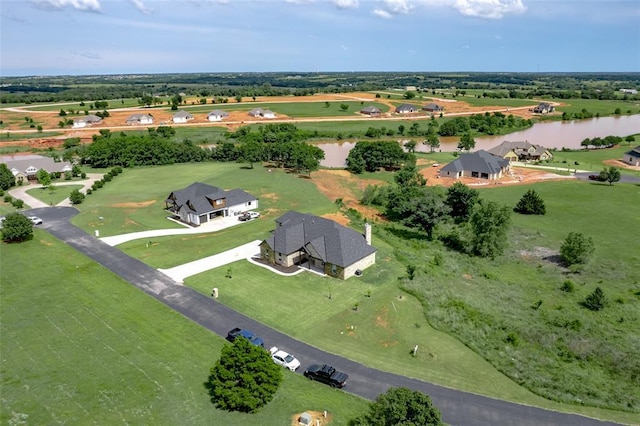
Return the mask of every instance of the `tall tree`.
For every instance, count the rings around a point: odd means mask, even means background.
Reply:
[[[471,229],[473,234],[471,244],[473,253],[479,256],[493,258],[503,253],[507,243],[507,234],[510,222],[510,210],[508,206],[502,206],[496,202],[492,201],[481,201],[476,206],[470,218]]]
[[[474,138],[469,134],[471,133],[466,133],[461,136],[461,137],[457,147],[462,150],[468,151],[474,148],[475,146],[475,142]]]
[[[414,186],[397,187],[389,196],[385,212],[387,217],[392,220],[397,221],[407,226],[420,229],[426,233],[429,240],[433,238],[433,232],[436,226],[446,217],[449,212],[449,208],[444,204],[445,196],[438,187]]]
[[[4,190],[8,190],[10,188],[15,185],[15,178],[12,172],[8,168],[8,166],[4,163],[0,163],[0,189]]]
[[[49,172],[48,172],[44,169],[39,169],[36,174],[36,177],[39,183],[44,187],[48,187],[51,183],[51,176]]]
[[[219,409],[252,413],[270,402],[275,394],[282,380],[282,369],[271,360],[269,353],[262,348],[254,345],[244,338],[237,338],[232,345],[225,345],[217,362],[210,370],[210,375],[206,386],[209,391],[212,401]]]
[[[433,403],[430,397],[420,392],[400,387],[402,388],[391,388],[385,393],[378,396],[375,401],[370,404],[368,413],[350,421],[349,426],[437,426],[442,425],[441,415],[440,411]]]
[[[479,194],[477,190],[470,188],[461,182],[457,181],[452,186],[448,188],[445,202],[451,210],[449,215],[454,219],[456,223],[466,222],[470,215],[479,198]]]
[[[440,147],[440,144],[438,136],[435,132],[429,132],[427,136],[427,144],[429,145],[431,152],[435,151],[435,149]]]
[[[405,141],[404,148],[410,153],[415,153],[415,149],[417,144],[414,140],[410,140],[406,142]]]
[[[529,189],[522,197],[514,208],[514,211],[518,213],[532,215],[546,215],[546,208],[544,202],[541,197],[537,194],[535,190]]]
[[[238,149],[239,153],[239,157],[243,162],[247,162],[250,164],[250,168],[253,168],[254,163],[262,161],[264,156],[265,148],[263,143],[256,140],[249,140],[249,141],[242,143]]]
[[[8,213],[2,223],[1,233],[2,231],[2,240],[6,242],[20,242],[28,240],[33,237],[33,223],[25,216],[19,213]]]

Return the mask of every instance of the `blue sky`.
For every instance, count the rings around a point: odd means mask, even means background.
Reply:
[[[470,0],[61,0],[1,0],[0,5],[0,72],[2,76],[199,72],[344,71],[400,71],[611,72],[640,71],[640,1]]]

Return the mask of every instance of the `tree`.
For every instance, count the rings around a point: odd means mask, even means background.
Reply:
[[[437,186],[429,187],[417,185],[411,185],[409,186],[398,186],[389,196],[386,207],[385,214],[391,220],[399,222],[406,226],[423,230],[427,235],[428,240],[432,239],[434,228],[445,218],[449,212],[449,208],[444,203],[445,196]]]
[[[610,183],[611,186],[614,183],[619,181],[621,177],[620,170],[615,167],[611,166],[611,167],[603,169],[604,170],[600,172],[599,179],[602,181],[606,181]]]
[[[50,173],[43,169],[39,169],[36,174],[36,177],[39,183],[44,187],[48,187],[51,183],[51,177]]]
[[[15,185],[15,178],[12,172],[8,168],[8,166],[4,163],[0,163],[0,189],[4,190],[8,190],[10,188]]]
[[[470,188],[461,182],[458,181],[448,188],[445,203],[450,207],[450,216],[458,223],[466,222],[470,215],[479,198],[479,194],[477,190]]]
[[[414,153],[415,151],[416,145],[417,145],[415,141],[411,140],[409,140],[404,144],[404,148],[410,153]],[[404,132],[404,129],[403,130]]]
[[[212,401],[219,409],[252,413],[270,402],[277,390],[282,380],[282,369],[271,360],[269,353],[262,348],[254,345],[244,338],[237,338],[232,345],[225,345],[222,350],[220,358],[210,370],[210,375],[205,385],[209,392]]]
[[[28,240],[33,237],[33,223],[25,216],[19,213],[8,213],[6,216],[2,224],[2,239],[6,242],[20,242]]]
[[[583,306],[593,311],[598,311],[604,309],[607,303],[606,297],[604,293],[600,287],[596,287],[596,288],[591,294],[587,295],[585,299],[582,303]]]
[[[340,109],[344,112],[346,112],[348,110],[349,106],[350,105],[342,103],[341,105],[340,103]]]
[[[529,189],[522,197],[514,209],[515,212],[523,214],[544,215],[546,214],[546,208],[544,202],[540,196],[533,189]]]
[[[416,94],[414,93],[416,92],[408,91],[403,94],[404,98],[408,100],[415,98]]]
[[[474,148],[475,146],[475,141],[473,137],[468,133],[464,133],[461,137],[457,147],[462,150],[468,151]]]
[[[587,237],[581,233],[574,232],[570,232],[560,247],[560,254],[564,262],[569,265],[580,264],[586,263],[595,250],[595,246],[591,237]]]
[[[349,426],[367,426],[371,425],[380,426],[425,426],[442,425],[441,415],[440,411],[433,403],[430,397],[420,392],[401,387],[399,388],[391,388],[385,393],[378,396],[375,401],[370,404],[368,413],[350,421]]]
[[[629,145],[634,142],[635,142],[635,137],[632,135],[630,135],[626,137],[625,140],[628,144]]]
[[[75,205],[80,204],[84,201],[85,197],[85,195],[78,189],[74,189],[70,194],[69,199],[71,203],[71,204]]]
[[[405,126],[401,124],[401,125],[398,126],[398,134],[402,136],[403,135],[404,135],[405,130]]]
[[[237,103],[238,103],[242,102],[242,97],[241,95],[237,95],[236,97],[235,95],[235,99]]]
[[[439,139],[436,133],[434,132],[429,132],[427,136],[427,143],[429,146],[432,153],[435,149],[440,147],[440,144]]]
[[[253,168],[254,163],[262,161],[264,154],[264,143],[258,141],[252,140],[243,143],[239,148],[239,157],[242,161],[250,163],[250,168]]]
[[[507,244],[507,234],[510,222],[510,210],[508,206],[501,206],[497,202],[490,201],[478,203],[470,217],[470,224],[473,235],[471,243],[473,253],[479,256],[486,257],[493,259],[498,255],[502,254]]]

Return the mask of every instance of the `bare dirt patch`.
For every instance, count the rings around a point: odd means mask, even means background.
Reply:
[[[439,173],[441,166],[424,168],[420,172],[427,180],[427,185],[439,185],[448,187],[459,181],[468,186],[483,186],[492,187],[500,185],[510,185],[529,184],[542,181],[574,179],[574,177],[555,174],[545,170],[520,167],[512,167],[510,173],[497,180],[491,180],[467,177],[457,178],[441,177]]]
[[[308,426],[325,426],[330,424],[333,417],[331,413],[327,412],[325,417],[323,412],[317,411],[313,411],[309,410],[304,412],[311,416],[311,422]],[[291,426],[298,426],[302,423],[299,422],[300,418],[304,413],[297,413],[292,416],[291,421]]]
[[[388,306],[384,306],[381,310],[381,312],[377,315],[376,316],[376,326],[381,328],[388,329],[389,327],[389,322],[388,318],[389,314]]]
[[[630,165],[620,160],[605,160],[604,163],[610,166],[615,166],[613,167],[628,169],[626,170],[640,171],[640,167]]]
[[[147,201],[139,202],[119,203],[110,205],[110,207],[121,208],[142,208],[150,206],[157,202],[155,201],[157,200],[151,200]]]

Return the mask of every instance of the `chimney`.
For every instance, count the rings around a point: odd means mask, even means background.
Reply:
[[[367,244],[370,245],[371,245],[371,239],[372,235],[371,230],[371,226],[369,223],[365,223],[364,228],[365,226],[365,232],[364,236]]]

